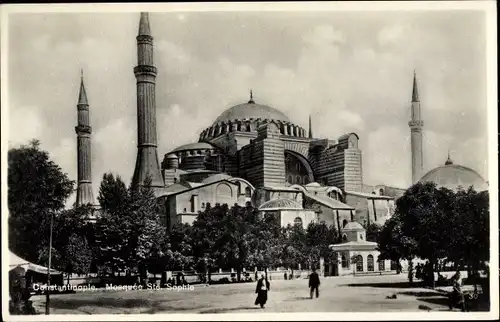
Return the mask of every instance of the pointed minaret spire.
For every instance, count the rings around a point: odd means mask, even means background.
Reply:
[[[313,137],[312,126],[311,115],[309,115],[309,131],[308,135],[311,140]]]
[[[255,103],[253,99],[253,92],[251,88],[250,90],[250,101],[249,99],[248,103]]]
[[[83,70],[81,70],[81,78],[80,91],[77,106],[77,126],[74,128],[77,135],[77,187],[76,206],[89,205],[87,204],[94,205],[94,200],[92,188],[91,159],[91,137],[92,129],[90,125],[90,117],[89,106],[83,80]]]
[[[447,159],[445,163],[446,167],[448,165],[453,165],[453,162],[450,156],[450,150],[448,150],[448,155]]]
[[[149,176],[151,180],[150,186],[156,189],[164,187],[164,179],[160,169],[157,148],[158,143],[157,136],[156,111],[156,90],[155,92],[157,69],[154,64],[154,52],[153,39],[150,28],[148,13],[140,13],[139,32],[136,38],[137,42],[137,65],[134,69],[134,73],[136,78],[137,98],[137,153],[136,164],[132,180],[132,186],[137,187],[144,185]]]
[[[409,123],[408,122],[411,132],[411,148],[412,170],[412,183],[415,183],[419,181],[422,175],[423,169],[423,138],[422,134],[424,123],[422,117],[421,108],[419,99],[419,95],[417,85],[416,73],[414,69],[413,86],[412,94],[411,111],[411,115]]]
[[[419,96],[417,82],[416,75],[416,71],[414,70],[413,86],[412,97],[412,102],[419,102]]]
[[[149,14],[146,12],[141,12],[140,16],[139,29],[138,35],[151,35],[150,29],[149,18]]]
[[[83,77],[83,69],[81,69],[81,79],[80,90],[79,94],[78,105],[88,105],[88,102],[84,84]]]

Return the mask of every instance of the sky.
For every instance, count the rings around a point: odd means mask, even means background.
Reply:
[[[474,169],[488,181],[485,13],[478,11],[441,11],[271,12],[185,12],[150,13],[151,28],[155,46],[155,63],[158,69],[156,88],[158,143],[160,162],[165,154],[180,145],[197,141],[200,132],[209,126],[226,108],[248,101],[251,88],[256,102],[271,106],[285,113],[295,123],[307,128],[310,113],[315,137],[335,139],[345,133],[354,132],[359,135],[363,161],[363,179],[365,184],[386,184],[404,188],[411,184],[410,131],[408,126],[413,76],[416,70],[424,125],[424,172],[444,164],[449,150],[454,162]],[[136,86],[133,70],[137,60],[136,38],[138,27],[139,13],[18,13],[8,15],[8,99],[9,147],[16,147],[37,137],[41,142],[41,146],[72,180],[77,180],[76,143],[77,103],[81,68],[90,106],[92,133],[92,176],[95,198],[103,173],[110,172],[119,175],[129,184],[133,173],[137,149]]]

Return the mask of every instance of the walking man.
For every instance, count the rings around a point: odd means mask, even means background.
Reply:
[[[260,279],[258,280],[256,289],[255,293],[259,294],[258,295],[256,299],[254,304],[256,305],[260,305],[261,308],[264,308],[268,298],[268,292],[270,289],[270,284],[266,277],[262,274]]]
[[[319,290],[320,280],[315,268],[313,268],[312,272],[310,275],[309,279],[310,297],[312,300],[314,289],[316,293],[316,298],[320,297],[319,296]]]

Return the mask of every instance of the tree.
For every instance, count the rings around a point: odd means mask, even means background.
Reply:
[[[127,193],[127,189],[125,184],[122,180],[120,176],[115,176],[111,173],[105,173],[102,179],[99,190],[98,200],[103,211],[114,211],[119,207],[126,202],[128,196]]]
[[[306,234],[304,229],[301,224],[295,224],[293,226],[288,224],[284,231],[284,245],[282,255],[281,254],[282,261],[285,267],[295,267],[306,262],[307,260],[306,255]]]
[[[373,242],[377,242],[379,234],[380,234],[382,228],[379,224],[375,223],[370,223],[369,225],[365,225],[364,227],[366,231],[366,240],[369,241]]]
[[[466,190],[460,189],[457,193],[454,200],[453,214],[451,232],[453,235],[449,249],[447,260],[455,263],[456,268],[467,265],[470,273],[477,273],[484,262],[489,260],[489,196],[486,191],[478,193],[471,187]]]
[[[166,244],[164,245],[166,254],[165,265],[168,269],[173,270],[192,269],[194,265],[193,246],[193,228],[188,224],[175,224],[172,228],[168,235]]]
[[[438,264],[440,260],[446,259],[458,265],[465,263],[471,268],[477,267],[488,258],[489,238],[489,202],[487,192],[479,194],[472,189],[461,190],[456,193],[446,188],[439,188],[433,183],[417,183],[407,190],[403,196],[398,199],[394,216],[386,222],[379,236],[378,242],[381,253],[381,258],[389,258],[394,260],[403,258],[411,261],[415,257],[427,259],[430,265],[427,269],[428,276],[433,276],[434,271],[439,270]]]
[[[17,255],[29,261],[38,262],[38,249],[35,245],[48,244],[48,230],[44,230],[42,224],[50,218],[50,214],[54,214],[63,209],[66,201],[73,191],[74,182],[70,180],[57,164],[50,160],[48,152],[41,150],[39,140],[32,140],[28,146],[24,145],[18,148],[13,148],[8,151],[8,189],[9,229],[9,248]]]
[[[122,196],[119,180],[113,182],[108,175],[100,186],[109,186],[109,182],[118,186],[118,190],[108,189],[120,193],[101,194],[100,202],[107,206],[106,210],[102,213],[96,224],[96,242],[98,246],[98,255],[101,272],[113,274],[118,271],[127,270],[127,273],[138,272],[142,280],[146,279],[148,269],[158,270],[158,262],[162,263],[164,255],[162,246],[165,242],[165,237],[166,228],[161,223],[158,210],[158,205],[152,189],[150,185],[151,181],[149,177],[141,186],[130,186],[125,197]]]
[[[308,259],[310,266],[318,267],[320,260],[320,258],[324,258],[328,263],[332,258],[332,253],[330,249],[329,250],[329,245],[336,243],[338,239],[338,232],[332,224],[329,228],[325,222],[318,223],[316,222],[311,222],[308,226],[306,232],[306,246],[305,248]]]
[[[268,213],[260,215],[256,209],[252,210],[252,215],[246,215],[246,218],[252,218],[251,225],[253,227],[251,233],[247,235],[247,242],[250,246],[250,250],[248,258],[246,262],[247,266],[254,267],[262,267],[267,271],[268,268],[282,265],[282,253],[284,246],[284,235],[279,221],[279,217],[272,213]]]

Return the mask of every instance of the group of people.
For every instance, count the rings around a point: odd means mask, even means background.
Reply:
[[[263,308],[267,302],[268,297],[268,293],[270,290],[270,283],[266,275],[262,274],[260,278],[257,282],[255,294],[256,292],[257,296],[254,305],[260,305],[261,308]],[[319,298],[319,293],[320,279],[318,274],[313,267],[312,272],[309,276],[309,282],[310,298],[312,299],[315,292],[316,298]]]

